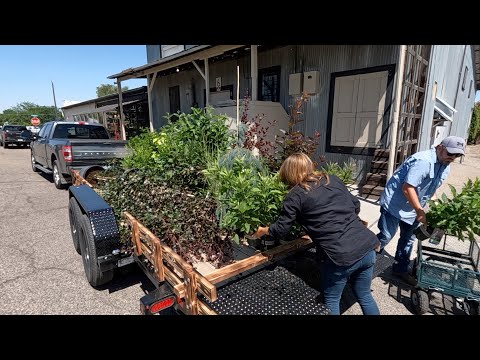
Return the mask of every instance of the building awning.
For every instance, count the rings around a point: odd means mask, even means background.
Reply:
[[[434,110],[439,114],[445,119],[449,121],[453,121],[453,116],[457,111],[445,101],[437,97],[436,97],[434,106]]]
[[[112,105],[108,105],[101,107],[97,108],[83,111],[78,113],[73,114],[73,116],[77,115],[90,114],[101,113],[109,111],[116,111],[118,108],[118,104],[110,104]],[[123,105],[124,106],[135,103],[141,101],[139,100],[132,100],[134,101],[124,102]]]
[[[109,79],[117,79],[120,81],[136,78],[145,78],[147,75],[177,67],[191,62],[197,60],[201,60],[221,55],[226,52],[232,50],[245,46],[245,45],[200,45],[158,60],[154,62],[145,64],[139,67],[126,69],[120,73],[106,77]]]

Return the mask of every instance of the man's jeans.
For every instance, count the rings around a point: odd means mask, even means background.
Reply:
[[[419,225],[418,221],[416,221],[411,225],[395,217],[382,207],[381,208],[381,215],[378,222],[378,227],[380,231],[377,236],[381,244],[382,249],[387,245],[394,236],[400,226],[400,237],[398,241],[395,257],[396,264],[393,264],[392,269],[393,272],[404,273],[408,272],[408,267],[413,246],[416,238],[413,232]]]
[[[371,285],[374,267],[376,259],[376,252],[373,250],[367,253],[364,257],[353,264],[349,266],[341,266],[335,265],[327,256],[323,265],[324,277],[324,298],[325,304],[331,311],[331,315],[340,315],[339,305],[342,294],[348,279],[350,278],[353,291],[362,309],[363,315],[379,315],[380,313],[377,305],[371,293]]]

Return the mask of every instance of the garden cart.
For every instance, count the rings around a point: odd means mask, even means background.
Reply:
[[[413,273],[417,280],[417,285],[411,292],[411,299],[414,311],[418,314],[425,314],[429,309],[430,296],[432,292],[438,292],[462,300],[464,312],[471,315],[478,315],[480,298],[480,276],[479,267],[480,249],[477,241],[461,241],[452,236],[444,235],[443,240],[439,243],[418,240],[418,250],[417,257],[414,262]]]

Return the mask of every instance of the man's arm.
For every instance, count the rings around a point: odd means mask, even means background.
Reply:
[[[423,208],[420,203],[417,192],[415,187],[407,183],[404,183],[402,189],[405,196],[409,202],[415,210],[417,214],[417,215],[416,219],[420,222],[426,225],[427,225],[427,222],[425,212]]]

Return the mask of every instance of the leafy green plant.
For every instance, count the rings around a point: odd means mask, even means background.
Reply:
[[[356,168],[356,163],[352,160],[348,161],[350,162],[345,162],[341,164],[334,162],[328,162],[320,168],[330,175],[335,175],[346,184],[350,184],[354,183],[354,176]]]
[[[471,122],[469,130],[468,143],[471,144],[475,144],[479,139],[480,141],[480,102],[477,102],[474,107],[474,112],[473,110],[472,115]]]
[[[271,174],[261,160],[253,155],[250,150],[243,148],[235,148],[227,153],[216,162],[212,162],[203,172],[208,180],[209,186],[218,203],[217,214],[222,228],[236,231],[235,241],[239,242],[239,237],[252,232],[259,226],[269,224],[278,217],[284,199],[288,191],[286,185],[282,183],[276,174]]]
[[[170,183],[188,187],[192,189],[200,189],[205,187],[205,180],[200,171],[206,168],[208,158],[218,153],[222,154],[231,146],[233,138],[226,123],[226,117],[214,113],[211,107],[204,109],[192,108],[192,114],[177,113],[177,120],[164,126],[160,132],[144,133],[128,142],[132,151],[130,155],[123,160],[123,168],[152,168],[161,173],[165,181]]]
[[[231,234],[227,231],[221,229],[216,215],[216,209],[217,205],[215,201],[192,191],[188,188],[164,183],[163,176],[153,169],[133,169],[125,171],[120,168],[111,167],[105,174],[109,176],[108,180],[101,184],[101,195],[113,207],[120,229],[122,243],[128,244],[131,236],[125,224],[121,219],[122,212],[127,211],[132,214],[156,235],[189,263],[194,259],[205,259],[213,263],[220,265],[228,263],[232,260]]]
[[[452,197],[448,198],[446,194],[442,194],[441,199],[428,201],[429,209],[426,214],[429,227],[442,229],[447,234],[455,236],[462,240],[466,238],[473,241],[475,235],[480,235],[480,179],[476,178],[473,182],[470,178],[464,185],[459,193],[454,186],[449,184],[450,189],[452,193]]]

